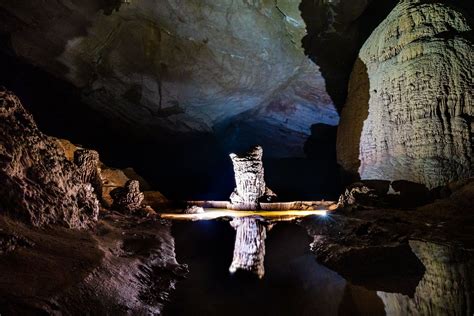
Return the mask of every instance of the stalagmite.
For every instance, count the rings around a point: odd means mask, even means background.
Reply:
[[[132,213],[138,210],[142,207],[142,202],[144,198],[144,194],[140,191],[139,186],[139,182],[136,180],[128,180],[124,187],[114,189],[110,194],[113,199],[112,209],[127,213]]]
[[[78,168],[78,173],[80,177],[84,183],[90,183],[94,189],[94,191],[100,201],[102,198],[102,181],[100,175],[100,164],[99,155],[97,151],[85,149],[79,149],[74,152],[74,162]]]
[[[232,263],[229,269],[231,273],[235,273],[238,269],[248,271],[256,274],[261,279],[264,275],[264,258],[265,254],[266,224],[264,219],[257,217],[245,217],[243,218],[236,218],[231,221],[231,225],[236,229],[236,236],[233,259]]]
[[[236,187],[230,198],[234,208],[239,209],[259,209],[259,202],[262,200],[271,200],[275,195],[271,190],[266,187],[264,176],[264,170],[262,160],[263,154],[263,150],[261,146],[256,146],[247,153],[243,155],[230,154],[233,164],[235,176]]]
[[[256,146],[247,153],[242,155],[231,154],[235,176],[236,188],[230,197],[231,203],[231,208],[239,210],[256,210],[260,209],[260,201],[269,201],[276,196],[271,190],[266,187],[264,176],[264,170],[262,160],[263,154],[263,150],[261,146]],[[264,219],[259,217],[235,218],[230,224],[236,229],[236,239],[235,243],[233,261],[229,269],[232,274],[238,269],[248,271],[257,274],[260,279],[264,274],[264,264],[266,229],[266,223]]]

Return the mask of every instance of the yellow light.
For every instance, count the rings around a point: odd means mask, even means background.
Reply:
[[[164,219],[179,220],[209,220],[227,217],[233,218],[255,216],[259,216],[269,220],[282,221],[286,221],[313,215],[324,216],[328,214],[328,210],[295,210],[273,211],[246,211],[222,209],[207,209],[204,213],[190,214],[164,213],[160,214],[160,217]]]

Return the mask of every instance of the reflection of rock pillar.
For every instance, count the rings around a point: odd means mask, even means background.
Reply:
[[[472,255],[466,251],[456,250],[454,247],[420,241],[410,241],[410,245],[413,251],[423,263],[426,269],[425,275],[418,285],[413,299],[403,294],[379,292],[377,293],[384,303],[387,315],[472,315],[474,312],[474,259]]]
[[[242,218],[236,218],[231,221],[231,225],[236,229],[236,237],[232,264],[229,269],[232,274],[238,269],[248,271],[257,274],[259,278],[262,278],[264,274],[264,261],[265,249],[266,227],[263,219],[256,217],[246,217]]]
[[[240,156],[233,154],[230,155],[233,163],[236,184],[236,188],[229,198],[236,209],[259,209],[259,200],[267,195],[268,196],[274,195],[266,186],[264,178],[264,170],[262,161],[263,151],[262,147],[257,146],[244,155]]]

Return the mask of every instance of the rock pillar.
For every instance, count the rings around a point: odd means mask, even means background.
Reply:
[[[263,150],[261,146],[256,146],[243,155],[230,154],[233,164],[235,176],[236,187],[230,198],[230,199],[235,209],[259,209],[259,201],[263,199],[268,199],[276,195],[271,190],[266,187],[264,176],[264,170],[262,160],[263,154]]]

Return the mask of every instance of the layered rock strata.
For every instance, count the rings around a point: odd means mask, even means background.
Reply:
[[[362,47],[352,76],[347,104],[343,111],[338,136],[338,161],[346,170],[359,175],[363,179],[407,180],[425,184],[430,188],[443,185],[452,180],[469,177],[473,172],[472,144],[474,107],[472,72],[474,65],[473,44],[471,36],[473,21],[467,13],[454,5],[438,2],[407,0],[399,3],[389,15],[376,29]]]
[[[0,89],[0,211],[22,219],[36,226],[57,223],[72,228],[85,228],[97,221],[99,209],[99,203],[94,192],[94,188],[84,177],[84,173],[76,166],[66,159],[64,152],[54,139],[43,134],[36,125],[32,117],[24,108],[17,97],[10,92]]]

